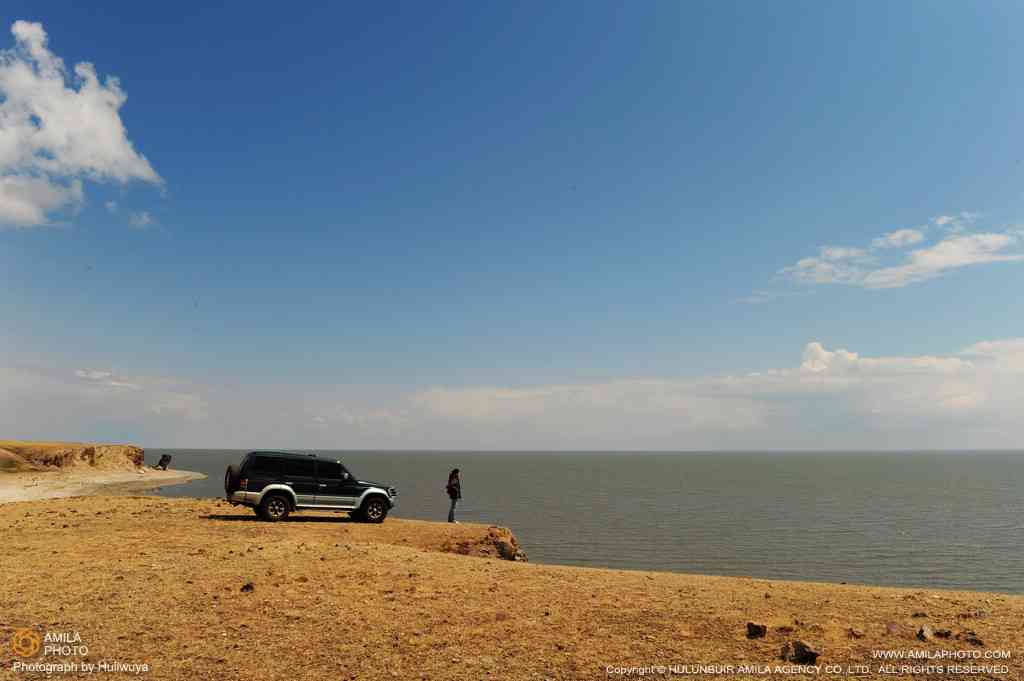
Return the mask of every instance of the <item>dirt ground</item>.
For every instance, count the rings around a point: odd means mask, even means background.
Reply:
[[[0,575],[0,679],[44,678],[43,672],[26,672],[24,665],[77,664],[79,670],[49,677],[127,678],[208,680],[547,679],[773,678],[1024,679],[1024,597],[999,594],[887,588],[549,566],[500,559],[494,543],[511,535],[479,525],[458,525],[391,519],[380,525],[354,524],[346,516],[303,513],[277,525],[259,521],[251,511],[216,501],[151,497],[95,496],[0,505]],[[779,658],[784,643],[800,639],[819,649],[818,670],[801,670]],[[976,657],[890,660],[872,659],[872,651],[916,651]],[[922,626],[951,631],[947,640],[919,641],[914,636]],[[946,667],[943,674],[899,672],[906,665]],[[747,621],[767,625],[764,638],[747,638]],[[121,671],[80,672],[82,665],[102,663]],[[48,648],[27,656],[37,635]],[[969,674],[945,673],[952,664],[962,665]]]

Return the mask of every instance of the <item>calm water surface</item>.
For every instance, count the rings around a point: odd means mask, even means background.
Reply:
[[[444,521],[448,503],[443,487],[450,468],[463,470],[463,504],[459,514],[464,521],[506,525],[514,530],[533,562],[806,580],[990,590],[1024,594],[1024,452],[856,453],[469,453],[334,451],[359,478],[391,483],[399,489],[397,516]],[[159,490],[166,496],[221,497],[224,467],[241,459],[243,450],[150,450],[146,454],[150,464],[165,452],[175,455],[171,467],[205,472],[210,479]]]

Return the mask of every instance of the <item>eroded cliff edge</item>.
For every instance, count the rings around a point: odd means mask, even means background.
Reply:
[[[144,465],[144,449],[133,445],[60,442],[33,442],[14,440],[0,440],[0,470],[17,472],[24,471],[70,470],[82,467],[106,470],[134,470]]]

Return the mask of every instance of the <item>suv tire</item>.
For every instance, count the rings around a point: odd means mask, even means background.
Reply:
[[[375,523],[382,523],[388,514],[388,504],[381,496],[373,496],[365,501],[359,512],[360,519],[366,522]]]
[[[270,522],[276,522],[287,518],[291,509],[291,503],[286,495],[278,493],[272,493],[264,497],[259,506],[258,513],[263,520]]]
[[[234,491],[238,490],[240,481],[240,468],[236,465],[229,465],[226,471],[224,481],[224,486],[226,494],[230,496]]]

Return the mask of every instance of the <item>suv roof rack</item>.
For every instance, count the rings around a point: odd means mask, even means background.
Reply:
[[[268,455],[281,457],[300,458],[317,458],[316,454],[296,452],[291,452],[275,450],[255,450],[250,452],[251,455]]]

